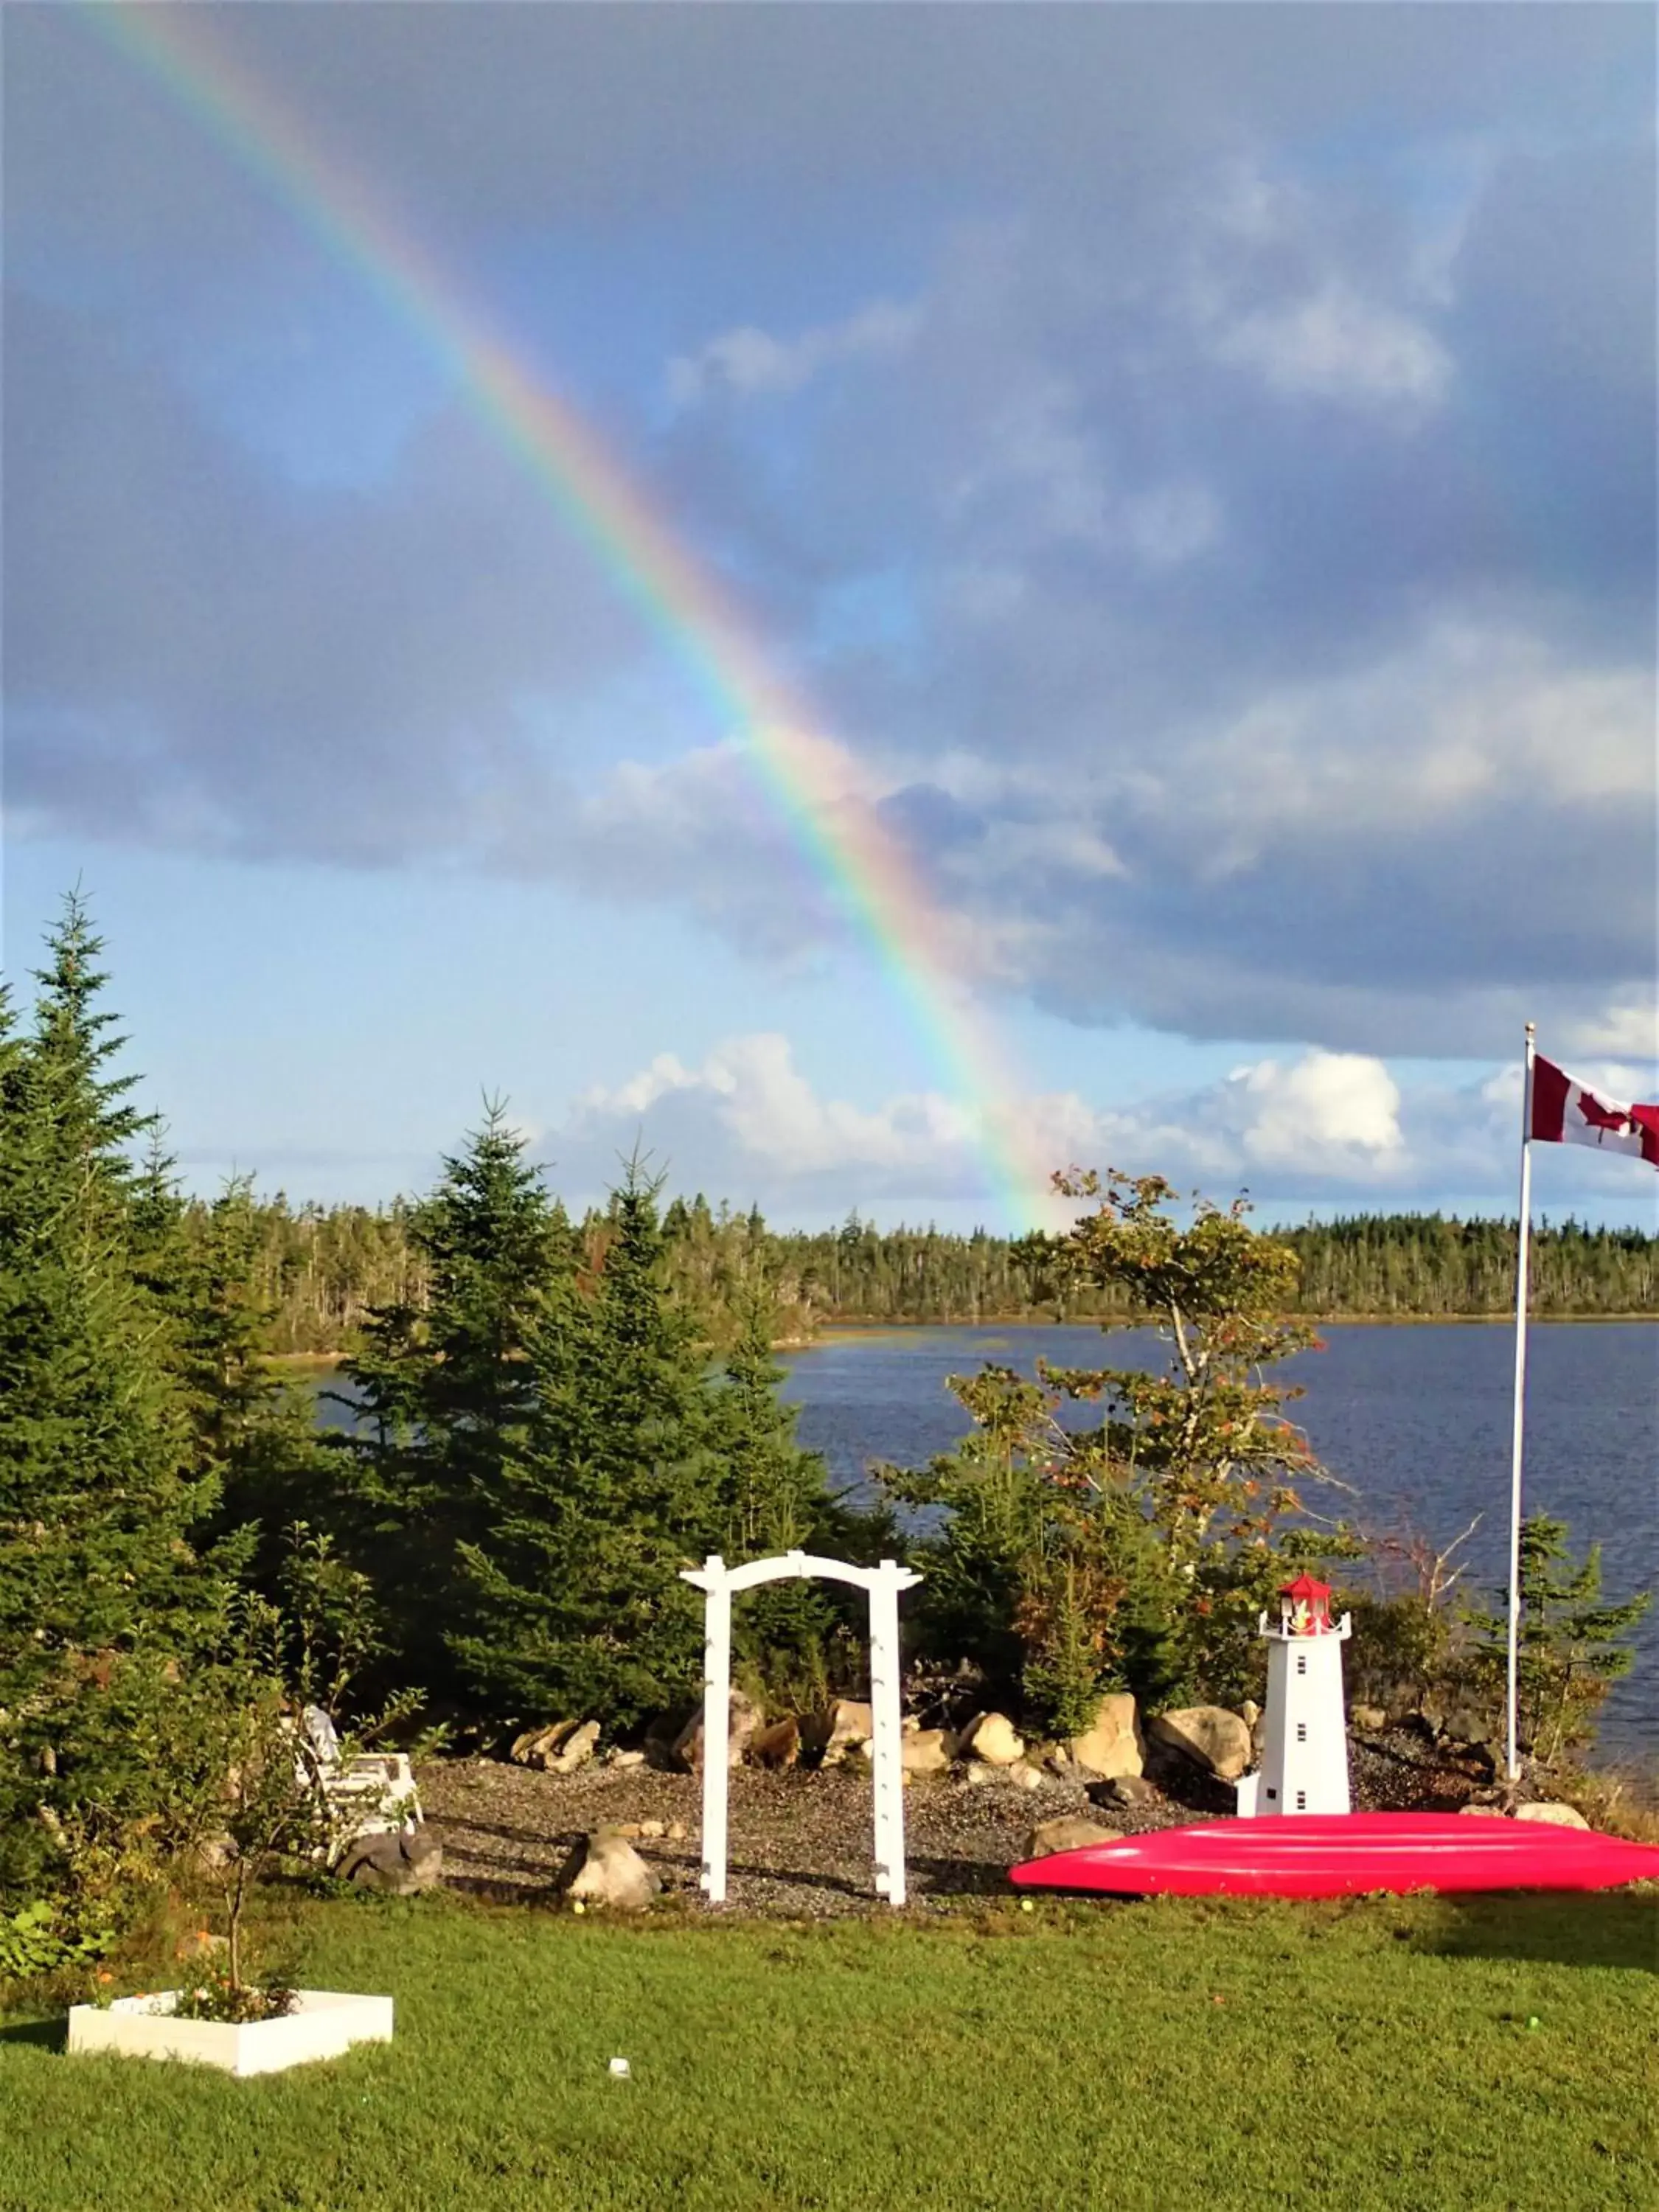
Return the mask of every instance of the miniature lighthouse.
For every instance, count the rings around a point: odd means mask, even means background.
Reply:
[[[1330,1618],[1331,1588],[1304,1572],[1279,1591],[1279,1624],[1270,1628],[1267,1613],[1261,1614],[1261,1632],[1268,1642],[1268,1676],[1261,1770],[1237,1784],[1241,1815],[1346,1814],[1351,1810],[1341,1649],[1352,1629],[1348,1614],[1334,1625]]]

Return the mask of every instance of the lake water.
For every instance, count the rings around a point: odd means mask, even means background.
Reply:
[[[1461,1554],[1471,1565],[1466,1585],[1502,1590],[1507,1574],[1513,1335],[1505,1327],[1474,1325],[1354,1326],[1330,1327],[1324,1351],[1299,1355],[1284,1369],[1307,1393],[1294,1409],[1321,1461],[1358,1494],[1325,1493],[1316,1510],[1346,1513],[1370,1528],[1390,1528],[1403,1517],[1443,1546],[1480,1513],[1483,1522]],[[1529,1332],[1524,1500],[1527,1511],[1546,1511],[1568,1522],[1574,1547],[1600,1540],[1607,1595],[1654,1589],[1656,1603],[1638,1627],[1636,1667],[1612,1691],[1599,1734],[1602,1757],[1652,1756],[1659,1748],[1659,1328],[1649,1324],[1533,1325]],[[823,1454],[837,1487],[859,1479],[873,1459],[916,1466],[953,1443],[969,1426],[946,1381],[992,1359],[1029,1374],[1039,1355],[1069,1366],[1161,1364],[1161,1350],[1148,1333],[1034,1326],[1012,1329],[932,1328],[847,1334],[789,1357],[787,1395],[800,1405],[799,1437]]]
[[[1403,1519],[1443,1546],[1480,1513],[1485,1517],[1463,1553],[1471,1569],[1465,1586],[1501,1591],[1506,1577],[1513,1336],[1502,1326],[1331,1327],[1324,1352],[1299,1355],[1286,1370],[1307,1393],[1295,1409],[1319,1458],[1358,1495],[1328,1494],[1317,1510],[1345,1512],[1370,1529],[1392,1529]],[[1601,1540],[1607,1595],[1659,1589],[1659,1327],[1646,1324],[1533,1325],[1529,1338],[1525,1506],[1567,1520],[1575,1547]],[[931,1328],[848,1333],[787,1357],[786,1395],[800,1406],[799,1438],[823,1454],[836,1488],[859,1482],[872,1460],[915,1466],[951,1446],[969,1426],[946,1381],[993,1359],[1029,1374],[1039,1355],[1070,1366],[1157,1364],[1162,1354],[1148,1333],[1034,1326],[1012,1329]],[[1659,1749],[1659,1601],[1638,1628],[1636,1668],[1613,1689],[1600,1729],[1603,1758],[1652,1757]],[[344,1418],[325,1404],[324,1420]]]

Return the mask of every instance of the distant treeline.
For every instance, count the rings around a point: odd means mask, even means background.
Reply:
[[[674,1286],[720,1341],[729,1290],[762,1271],[775,1283],[785,1334],[804,1341],[825,1325],[860,1322],[978,1322],[1030,1318],[1091,1320],[1127,1310],[1125,1295],[1068,1283],[1057,1241],[902,1228],[882,1231],[853,1216],[838,1230],[810,1234],[771,1230],[758,1213],[711,1206],[702,1196],[672,1201],[665,1214]],[[1437,1213],[1359,1217],[1276,1231],[1302,1263],[1293,1310],[1318,1317],[1501,1316],[1514,1302],[1515,1222],[1448,1218]],[[428,1291],[408,1200],[385,1207],[295,1206],[283,1196],[258,1203],[255,1292],[276,1313],[275,1348],[289,1353],[348,1349],[369,1310],[393,1305],[423,1306]],[[1659,1312],[1659,1238],[1635,1231],[1595,1230],[1571,1220],[1534,1227],[1533,1305],[1536,1314],[1586,1317]],[[590,1238],[604,1233],[597,1213],[583,1224]],[[204,1205],[191,1210],[205,1227]]]

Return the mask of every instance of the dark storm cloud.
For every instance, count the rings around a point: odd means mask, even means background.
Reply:
[[[1369,1051],[1501,1051],[1518,1008],[1590,1015],[1640,1002],[1652,969],[1654,587],[1652,21],[1635,10],[1437,8],[198,10],[191,37],[222,42],[464,267],[510,268],[517,246],[575,263],[586,380],[640,454],[648,484],[761,611],[944,896],[981,927],[988,969],[1009,987],[1081,1021],[1138,1018],[1200,1034],[1305,1039]],[[780,955],[836,927],[736,757],[659,684],[655,723],[611,705],[611,755],[654,761],[610,775],[565,757],[554,728],[605,720],[605,702],[637,696],[643,646],[635,622],[544,505],[465,416],[417,387],[386,412],[398,424],[356,483],[307,481],[258,434],[258,392],[349,413],[339,384],[368,341],[340,279],[260,191],[84,29],[32,10],[9,22],[6,372],[8,799],[25,823],[144,840],[394,865],[422,856],[559,872],[595,891],[685,905],[747,945]],[[280,344],[316,325],[286,379]]]

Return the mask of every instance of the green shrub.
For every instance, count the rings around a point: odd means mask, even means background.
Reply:
[[[62,1906],[53,1902],[37,1899],[6,1917],[0,1917],[0,1981],[30,1979],[103,1956],[114,1941],[112,1930],[78,1931],[65,1921]]]

